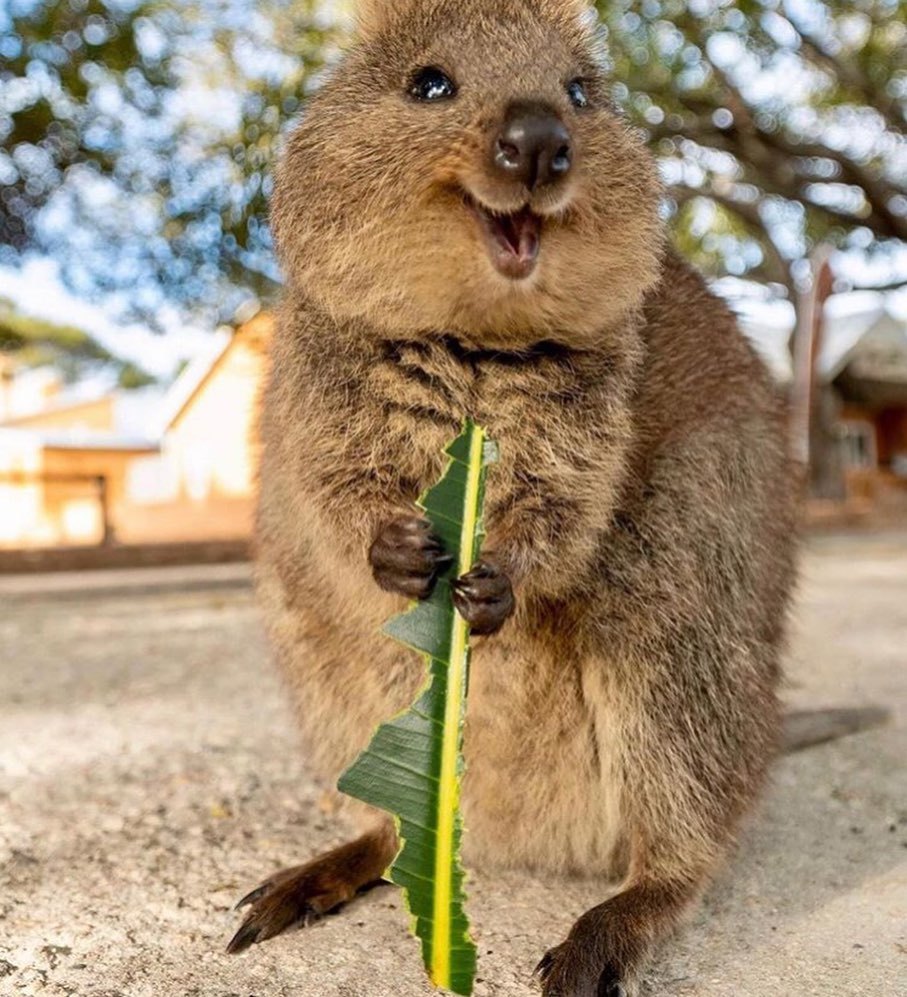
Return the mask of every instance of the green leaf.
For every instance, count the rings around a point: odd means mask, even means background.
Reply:
[[[394,815],[402,846],[387,876],[403,888],[428,973],[435,985],[463,995],[471,995],[476,966],[476,951],[465,910],[464,872],[459,859],[462,825],[459,808],[460,780],[464,769],[461,750],[469,665],[469,627],[452,605],[450,582],[469,571],[479,554],[484,533],[482,515],[487,466],[496,459],[496,449],[482,429],[467,421],[463,432],[446,450],[450,462],[441,480],[418,501],[453,561],[428,599],[387,623],[384,633],[424,654],[428,665],[428,683],[414,706],[378,729],[369,747],[337,783],[341,791]]]

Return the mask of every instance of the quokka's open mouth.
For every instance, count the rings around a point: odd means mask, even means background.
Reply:
[[[531,275],[537,263],[541,244],[542,218],[527,206],[514,213],[500,214],[488,210],[468,196],[467,205],[476,219],[483,234],[492,264],[501,275],[513,280],[523,280]]]

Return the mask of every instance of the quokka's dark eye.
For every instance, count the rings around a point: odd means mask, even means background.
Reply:
[[[567,84],[567,92],[570,100],[574,107],[581,109],[588,106],[589,100],[583,80],[579,79],[575,79]]]
[[[457,93],[456,85],[444,71],[437,67],[425,67],[416,71],[411,78],[408,91],[412,98],[419,101],[432,102],[452,99]]]

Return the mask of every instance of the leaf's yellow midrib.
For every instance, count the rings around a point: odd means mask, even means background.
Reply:
[[[459,804],[459,782],[457,769],[461,716],[463,706],[464,682],[469,637],[468,624],[458,613],[454,613],[451,638],[451,655],[447,679],[447,695],[442,746],[438,801],[432,954],[432,979],[437,986],[449,988],[451,981],[451,905],[453,885],[455,815]],[[468,572],[472,566],[483,463],[484,431],[473,425],[469,449],[469,467],[460,534],[458,578]]]

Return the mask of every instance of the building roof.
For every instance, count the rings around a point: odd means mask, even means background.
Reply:
[[[867,302],[863,308],[837,315],[830,306],[818,362],[820,374],[825,382],[831,382],[847,369],[854,376],[883,380],[893,378],[899,381],[905,379],[903,371],[907,365],[907,321],[891,311],[883,302]]]
[[[790,346],[792,332],[791,328],[783,324],[775,324],[746,315],[739,315],[738,319],[740,327],[755,351],[767,366],[773,378],[780,383],[789,383],[793,377],[792,356]]]
[[[5,395],[5,410],[0,417],[4,424],[28,420],[34,417],[77,409],[93,404],[109,396],[115,388],[115,379],[107,373],[96,374],[72,384],[64,384],[59,372],[48,366],[32,368],[11,367]]]
[[[883,295],[876,292],[856,292],[831,297],[826,304],[826,315],[817,363],[818,374],[823,383],[831,383],[852,365],[857,365],[851,372],[858,375],[861,364],[865,367],[871,354],[873,358],[873,376],[891,376],[901,380],[901,372],[907,364],[907,317]],[[742,309],[738,315],[741,328],[777,380],[784,384],[793,378],[791,348],[794,320],[793,308],[771,309],[755,307]],[[882,356],[887,359],[882,370]]]
[[[113,453],[153,453],[159,449],[159,444],[155,441],[140,437],[130,437],[122,434],[94,432],[86,433],[69,433],[58,429],[50,430],[10,427],[0,427],[0,445],[17,450],[22,448],[74,452]]]
[[[228,330],[222,329],[213,334],[210,345],[190,361],[171,387],[163,401],[159,417],[159,424],[161,433],[172,427],[189,407],[199,391],[210,378],[216,368],[230,349],[234,338]]]
[[[212,334],[207,344],[169,388],[157,386],[130,390],[118,390],[108,374],[94,376],[71,386],[59,387],[59,376],[49,370],[28,371],[17,376],[22,400],[0,425],[2,431],[17,434],[18,439],[49,449],[68,450],[151,452],[159,449],[164,436],[188,410],[235,344],[241,342],[262,350],[270,334],[273,319],[267,312],[260,312],[235,330],[224,328]],[[89,428],[80,423],[82,409],[100,403],[110,404],[109,428]],[[54,427],[34,423],[46,415],[63,416],[72,413],[72,419],[59,419]]]
[[[132,452],[153,453],[158,451],[159,443],[137,437],[133,438],[111,434],[94,434],[90,437],[76,438],[64,435],[41,434],[41,444],[44,450],[73,451],[108,452]]]
[[[153,386],[141,389],[94,392],[66,392],[65,397],[55,396],[52,404],[43,409],[18,415],[2,424],[5,429],[22,431],[42,440],[46,447],[84,449],[155,449],[159,445],[160,433],[156,424],[161,403],[165,395],[165,389]],[[111,407],[111,427],[107,430],[86,428],[78,423],[80,413],[86,408],[107,401]],[[49,415],[58,416],[71,413],[73,425],[46,427],[33,424],[33,420]]]
[[[198,395],[214,375],[233,347],[241,342],[253,344],[257,348],[262,348],[272,331],[273,317],[269,312],[259,311],[257,315],[234,330],[220,330],[215,336],[210,347],[191,362],[173,385],[164,403],[162,418],[162,433],[173,428],[193,403]]]

